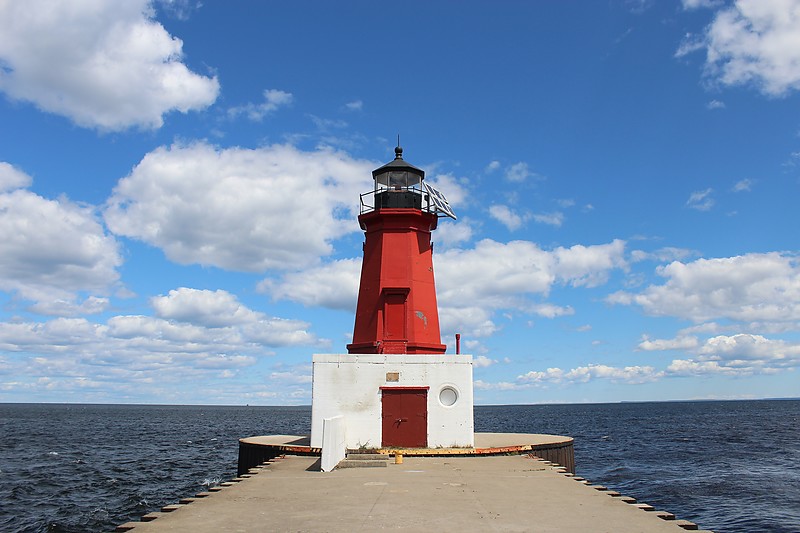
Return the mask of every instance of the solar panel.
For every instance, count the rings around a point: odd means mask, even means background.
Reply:
[[[450,206],[444,194],[433,187],[424,182],[422,184],[426,191],[437,212],[439,212],[455,220],[457,218],[454,212]]]

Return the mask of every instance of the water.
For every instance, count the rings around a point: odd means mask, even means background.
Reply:
[[[310,425],[310,408],[284,407],[136,406],[104,405],[0,405],[0,532],[26,531],[75,532],[110,531],[116,526],[235,476],[238,450],[238,438],[256,434],[306,434]]]
[[[0,532],[81,532],[104,531],[235,476],[239,437],[263,434],[307,434],[310,427],[310,407],[240,407],[0,404]],[[776,401],[702,402],[516,406],[484,406],[475,408],[476,431],[562,434],[575,437],[577,474],[719,532],[800,532],[800,400]]]
[[[636,403],[613,404],[476,407],[476,431],[496,431],[523,432],[535,428],[537,432],[569,435],[575,438],[576,471],[583,477],[699,524],[703,528],[721,532],[800,532],[800,400],[769,401]]]

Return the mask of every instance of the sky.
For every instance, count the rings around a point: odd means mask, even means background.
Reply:
[[[476,404],[510,404],[800,397],[800,214],[800,0],[609,0],[601,2],[328,1],[248,2],[174,0],[0,0],[0,402],[310,405],[312,353],[345,353],[351,339],[364,236],[357,223],[360,194],[373,188],[371,171],[392,159],[399,134],[406,161],[426,171],[426,180],[446,195],[458,220],[442,218],[432,237],[442,340],[453,354],[456,333],[462,334],[462,352],[473,354]]]

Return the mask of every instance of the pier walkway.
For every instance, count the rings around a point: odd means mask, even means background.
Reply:
[[[173,532],[343,532],[384,530],[463,532],[482,531],[583,532],[675,532],[698,529],[693,523],[680,520],[601,487],[596,487],[549,463],[526,455],[405,457],[402,464],[389,463],[386,468],[361,468],[339,469],[329,473],[318,472],[317,457],[287,455],[246,473],[234,483],[183,501],[184,505],[166,506],[161,513],[146,514],[141,521],[120,525],[118,530],[136,533]]]

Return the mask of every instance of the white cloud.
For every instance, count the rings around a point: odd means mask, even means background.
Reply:
[[[670,262],[676,260],[684,259],[692,255],[697,255],[692,250],[673,247],[666,247],[653,251],[655,252],[647,252],[640,250],[635,250],[631,252],[631,262],[638,262],[646,260],[650,260],[662,262]]]
[[[0,323],[0,346],[10,352],[31,354],[40,357],[56,354],[65,354],[65,364],[70,363],[76,365],[82,363],[108,364],[112,362],[134,369],[167,363],[171,360],[182,361],[214,357],[227,351],[233,352],[226,355],[236,358],[238,350],[257,353],[263,349],[245,342],[232,330],[223,335],[217,330],[210,330],[188,324],[175,323],[152,317],[130,316],[114,316],[104,324],[91,322],[82,318],[60,318],[45,322]]]
[[[312,121],[319,131],[324,133],[333,130],[346,128],[349,124],[345,120],[339,119],[332,119],[320,117],[312,114],[308,114],[307,117]]]
[[[0,195],[0,233],[4,236],[0,241],[0,290],[15,292],[23,299],[33,302],[31,310],[39,313],[64,316],[102,311],[109,301],[102,297],[119,279],[117,269],[122,263],[118,245],[114,238],[106,234],[92,208],[78,205],[65,198],[49,200],[24,189],[17,189]],[[26,184],[31,182],[25,175],[5,167],[0,170],[6,177],[6,183]]]
[[[606,379],[617,382],[634,383],[634,384],[654,381],[663,377],[663,373],[650,366],[636,366],[616,367],[600,364],[590,364],[586,366],[582,366],[566,371],[559,368],[549,368],[545,371],[531,371],[517,377],[519,383],[531,385],[538,385],[548,383],[584,383],[598,379]]]
[[[579,367],[571,370],[564,375],[564,379],[568,381],[573,381],[586,382],[596,379],[608,379],[614,381],[620,381],[630,383],[641,383],[653,381],[659,379],[663,374],[650,366],[637,366],[615,367],[600,364],[583,367]]]
[[[474,380],[473,383],[475,389],[482,390],[496,390],[503,391],[518,390],[527,388],[527,386],[517,383],[500,381],[502,382],[488,382],[481,380]]]
[[[726,108],[726,106],[724,102],[715,99],[707,103],[706,107],[710,110],[718,109],[722,109]]]
[[[501,163],[497,160],[493,160],[486,166],[485,171],[487,173],[491,173],[497,170],[501,167]]]
[[[361,100],[354,100],[356,101],[352,101],[345,104],[345,108],[350,111],[359,111],[363,109],[363,101]]]
[[[674,54],[675,57],[680,58],[702,49],[705,47],[705,43],[702,37],[697,36],[690,33],[687,33],[684,37],[679,47]]]
[[[275,89],[268,89],[263,92],[264,101],[259,104],[251,103],[241,106],[233,107],[228,109],[228,114],[232,119],[240,115],[245,115],[249,120],[256,121],[262,121],[266,115],[272,113],[281,107],[290,105],[293,101],[293,95],[287,92]]]
[[[310,324],[300,320],[277,318],[269,318],[259,313],[259,319],[243,325],[241,329],[244,337],[255,343],[262,345],[279,347],[284,346],[309,345],[321,345],[327,343],[327,341],[317,339],[315,335],[308,331]]]
[[[800,343],[790,343],[783,340],[775,340],[752,334],[736,334],[731,336],[721,335],[706,340],[697,350],[694,358],[673,360],[666,371],[671,376],[685,376],[711,374],[719,374],[737,376],[779,372],[789,370],[800,366]]]
[[[301,370],[278,371],[270,373],[270,379],[274,381],[278,381],[296,384],[308,384],[312,383],[312,376],[309,368],[304,368]]]
[[[0,2],[0,89],[13,99],[31,102],[42,110],[65,116],[82,126],[110,130],[121,130],[129,127],[158,128],[163,124],[163,115],[174,110],[185,112],[203,109],[214,102],[219,92],[218,79],[194,74],[182,61],[182,41],[169,35],[162,25],[154,20],[150,1],[144,0],[75,2],[71,0],[29,0],[25,2]]]
[[[698,211],[707,211],[711,209],[715,203],[715,201],[711,196],[713,189],[709,188],[701,191],[696,191],[692,193],[686,203],[687,206]]]
[[[436,251],[440,250],[440,245],[446,248],[454,246],[471,240],[473,236],[473,232],[472,221],[468,218],[459,218],[458,222],[450,219],[440,219],[436,231],[432,238],[432,242],[436,245]]]
[[[505,172],[505,177],[508,181],[517,183],[525,181],[529,177],[533,175],[528,166],[526,162],[518,162],[508,167]]]
[[[800,87],[800,3],[796,0],[737,0],[731,5],[720,9],[706,30],[702,40],[703,46],[707,51],[706,64],[706,76],[710,79],[725,85],[753,85],[763,94],[771,96],[783,96]],[[685,7],[710,6],[710,2],[696,0],[684,2]]]
[[[109,318],[105,323],[89,321],[83,318],[61,318],[43,322],[0,322],[0,350],[9,355],[5,361],[7,374],[18,377],[20,385],[9,388],[29,387],[33,389],[54,388],[64,391],[90,387],[100,394],[113,391],[115,395],[167,399],[176,394],[190,395],[196,402],[201,398],[197,391],[186,390],[185,384],[200,381],[210,385],[216,379],[230,379],[243,369],[254,365],[258,358],[271,355],[269,348],[318,344],[318,339],[307,331],[309,325],[302,321],[270,317],[246,308],[224,291],[205,291],[181,288],[153,300],[158,311],[171,319],[138,315],[120,315]],[[219,316],[213,319],[199,308],[208,303]],[[273,376],[272,381],[287,381],[282,376]],[[212,394],[204,390],[201,394]]]
[[[608,298],[608,302],[628,305],[635,304],[641,306],[646,313],[656,316],[670,316],[691,320],[698,323],[722,318],[742,322],[758,321],[788,323],[800,321],[800,267],[796,258],[774,252],[765,254],[750,254],[728,258],[700,259],[690,263],[673,262],[656,270],[659,275],[667,279],[664,285],[651,285],[639,293],[616,292]]]
[[[476,336],[487,336],[496,332],[497,327],[492,320],[492,312],[503,309],[516,309],[552,318],[573,313],[572,309],[559,307],[551,304],[533,304],[527,299],[533,295],[547,296],[553,284],[560,283],[576,286],[595,286],[605,282],[611,270],[624,267],[624,241],[615,241],[607,245],[583,246],[579,245],[547,251],[528,241],[515,241],[505,244],[485,239],[469,250],[452,249],[436,255],[434,259],[436,272],[438,298],[443,332],[460,332]]]
[[[240,304],[234,295],[223,290],[211,291],[181,287],[175,290],[171,290],[167,296],[158,296],[151,298],[151,304],[157,316],[164,319],[190,323],[207,327],[222,327],[251,322],[257,319],[257,314]]]
[[[525,294],[548,294],[551,286],[558,281],[576,286],[584,285],[593,286],[604,282],[610,270],[624,266],[624,241],[617,241],[604,245],[587,246],[577,245],[570,248],[558,248],[552,251],[541,250],[535,243],[527,241],[514,241],[504,244],[488,239],[480,241],[472,250],[448,250],[434,257],[439,287],[439,299],[452,305],[458,302],[477,302],[497,308],[506,306]]]
[[[558,247],[552,253],[556,261],[554,267],[557,276],[561,281],[574,286],[596,287],[606,282],[610,271],[617,269],[626,269],[627,265],[624,256],[625,241],[616,239],[610,243],[601,245],[574,245],[568,248]]]
[[[425,181],[435,188],[446,197],[447,202],[454,208],[464,204],[467,200],[469,196],[468,190],[462,185],[456,177],[451,174],[443,173],[438,173],[431,176],[426,176]]]
[[[782,366],[789,364],[800,364],[800,344],[793,344],[780,340],[771,340],[760,335],[746,334],[738,334],[731,336],[720,335],[707,340],[703,347],[699,350],[699,354],[708,359],[732,361],[750,360],[755,361],[762,360]]]
[[[110,304],[110,300],[106,297],[90,296],[82,301],[76,296],[69,295],[65,298],[61,298],[52,296],[47,299],[44,294],[39,297],[44,299],[37,301],[28,307],[29,311],[42,315],[55,316],[80,316],[100,313],[106,310]]]
[[[708,322],[704,323],[698,324],[679,330],[679,336],[684,336],[698,334],[716,334],[729,328],[733,328],[735,326],[723,326],[715,322]]]
[[[513,231],[520,228],[524,221],[524,218],[513,211],[506,205],[493,205],[489,207],[489,212],[490,216],[504,225],[511,231]]]
[[[479,355],[473,359],[473,366],[476,368],[482,368],[490,366],[497,363],[497,361],[493,359],[487,357],[483,355]]]
[[[267,316],[262,313],[253,311],[240,303],[234,295],[223,290],[201,290],[182,287],[175,290],[171,290],[167,296],[157,296],[150,300],[158,319],[143,318],[154,328],[169,329],[191,327],[202,334],[222,336],[229,336],[243,343],[253,343],[271,346],[306,345],[316,343],[316,338],[307,331],[309,324],[303,321],[285,319]],[[140,317],[134,317],[137,324]]]
[[[576,203],[574,199],[570,199],[566,198],[568,199],[560,199],[556,200],[556,202],[560,207],[564,208],[568,208],[573,207]]]
[[[219,149],[202,142],[185,146],[161,147],[146,155],[127,178],[120,180],[107,204],[104,215],[109,228],[115,233],[140,240],[162,249],[170,260],[183,264],[195,263],[239,271],[259,272],[270,269],[286,269],[310,266],[332,251],[331,241],[359,229],[355,221],[357,195],[368,184],[374,163],[354,159],[343,153],[325,149],[307,153],[291,146],[279,145],[253,149],[235,148]]]
[[[749,179],[742,179],[735,184],[733,188],[733,192],[750,192],[753,184],[753,180]]]
[[[685,376],[719,374],[726,375],[737,375],[752,374],[750,370],[745,371],[732,367],[722,365],[716,361],[696,361],[689,359],[685,360],[673,360],[666,370],[669,375],[678,377]]]
[[[751,334],[718,335],[708,339],[701,343],[697,337],[688,333],[716,332],[723,328],[713,322],[683,330],[675,339],[651,339],[645,335],[637,348],[641,351],[658,351],[679,350],[689,352],[693,356],[686,359],[674,359],[661,374],[667,377],[710,375],[746,376],[755,374],[774,373],[800,367],[800,343],[792,343],[781,340],[772,340],[761,335]]]
[[[697,348],[699,344],[698,338],[691,336],[680,336],[674,339],[651,339],[645,335],[637,348],[644,351],[686,350]]]
[[[158,5],[158,7],[164,10],[174,17],[180,20],[187,20],[192,12],[196,9],[202,6],[202,0],[154,0]]]
[[[33,181],[31,177],[25,173],[17,169],[9,163],[4,162],[0,162],[0,193],[2,193],[18,189],[29,187]]]
[[[574,315],[574,309],[569,306],[564,307],[551,304],[537,304],[532,307],[531,311],[537,315],[548,318],[555,318],[561,316],[565,316]]]
[[[531,303],[527,298],[532,295],[546,296],[554,283],[593,287],[605,282],[611,270],[625,267],[623,241],[614,241],[606,245],[585,246],[579,245],[547,251],[528,241],[515,241],[505,244],[486,239],[470,250],[452,249],[434,255],[441,330],[443,335],[448,336],[457,332],[473,337],[484,337],[494,334],[498,328],[492,319],[492,313],[502,309],[515,309],[551,318],[573,314],[573,308],[544,303]],[[291,300],[310,306],[320,305],[331,308],[354,310],[362,259],[347,259],[285,275],[280,281],[264,280],[259,287],[262,292],[269,293],[275,298]]]
[[[640,15],[644,13],[651,8],[655,4],[654,0],[625,0],[625,7],[633,14]],[[618,42],[624,38],[628,34],[633,30],[629,28],[622,37],[617,38],[616,41]]]
[[[682,0],[683,7],[688,10],[702,8],[709,8],[718,6],[721,3],[720,0]]]
[[[562,226],[564,219],[564,214],[560,212],[554,212],[550,213],[539,213],[533,215],[533,219],[537,222],[558,227]]]
[[[343,259],[318,267],[313,268],[300,272],[288,273],[278,282],[263,280],[259,286],[259,291],[271,294],[273,298],[295,301],[309,307],[322,306],[334,309],[343,309],[351,312],[355,310],[358,291],[361,266],[361,259]]]
[[[499,328],[492,320],[492,311],[476,305],[467,305],[461,306],[444,304],[439,298],[440,328],[443,339],[451,338],[456,333],[460,333],[466,337],[479,338],[488,337],[496,333]],[[469,340],[463,339],[464,343],[469,346]]]
[[[702,334],[716,335],[733,333],[744,330],[758,332],[762,334],[781,334],[796,331],[800,325],[793,321],[781,322],[756,321],[744,322],[734,322],[718,323],[713,321],[696,324],[679,330],[678,336]]]

